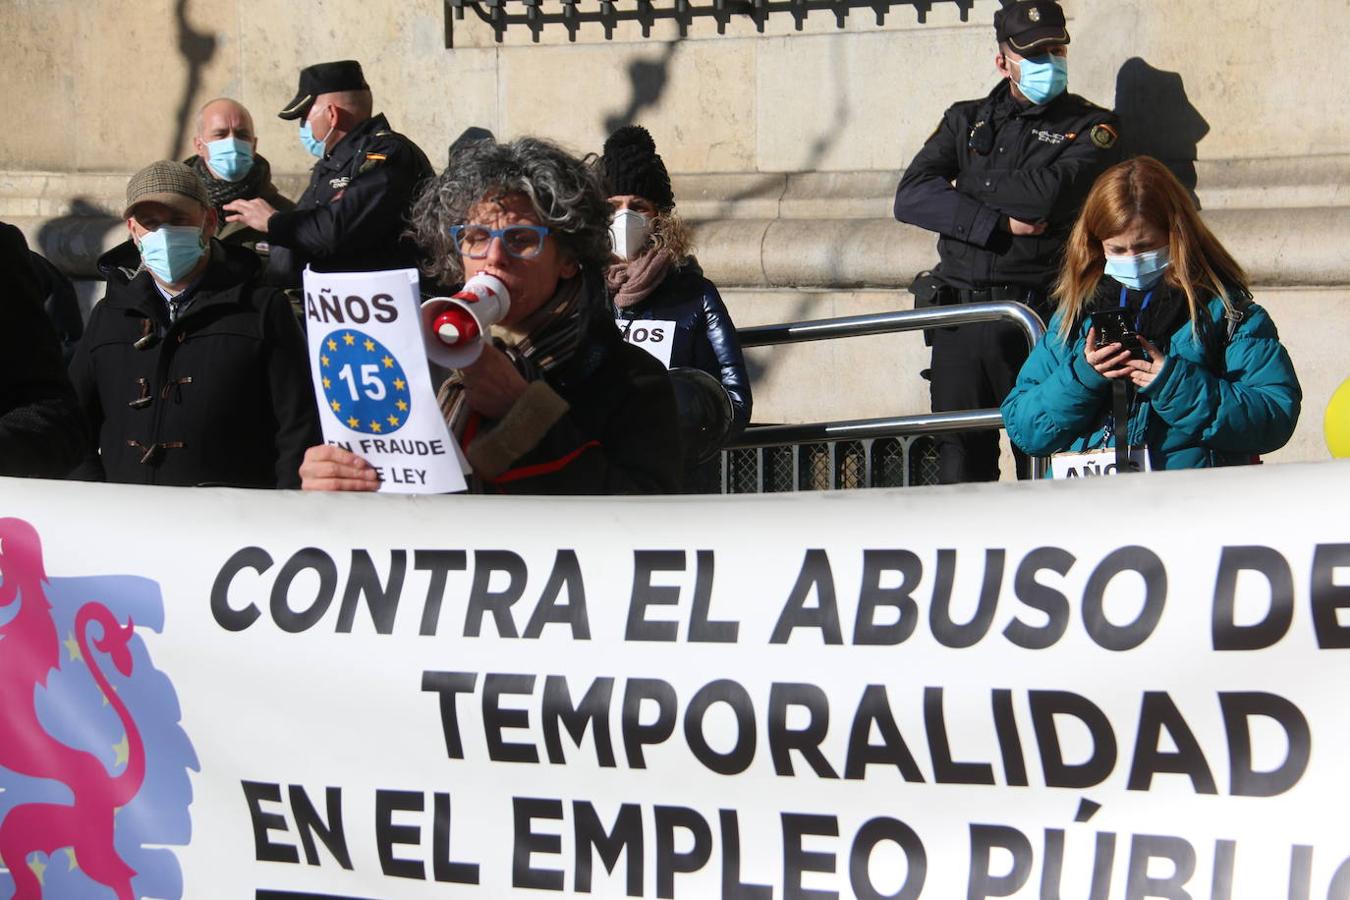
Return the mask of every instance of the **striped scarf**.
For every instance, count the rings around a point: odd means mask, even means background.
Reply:
[[[240,181],[232,182],[218,178],[209,170],[204,159],[200,156],[191,157],[188,162],[205,184],[209,193],[211,203],[219,218],[219,227],[223,228],[226,224],[224,206],[228,203],[238,199],[253,199],[276,191],[271,185],[270,165],[266,159],[259,155],[255,155],[253,164],[248,172]]]
[[[522,336],[494,326],[492,332],[494,345],[504,352],[526,381],[534,381],[573,358],[581,340],[583,323],[582,308],[584,298],[583,275],[560,282],[554,297],[520,324]],[[465,399],[462,377],[458,371],[452,371],[436,394],[443,415],[457,441],[462,439],[471,411]]]

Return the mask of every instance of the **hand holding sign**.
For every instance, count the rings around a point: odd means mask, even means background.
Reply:
[[[309,490],[376,490],[405,493],[439,493],[465,490],[463,459],[445,424],[432,391],[417,308],[416,270],[357,273],[318,273],[307,269],[304,274],[306,320],[316,397],[323,410],[321,420],[327,447],[310,448],[301,467],[302,485]]]
[[[381,485],[377,470],[366,460],[354,453],[335,445],[324,444],[308,448],[299,470],[303,490],[336,491],[377,491]]]

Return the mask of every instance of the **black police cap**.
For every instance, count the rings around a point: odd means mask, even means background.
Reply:
[[[1070,42],[1064,12],[1056,0],[1019,0],[1007,4],[993,15],[997,40],[1001,43],[1007,43],[1009,47],[1020,55],[1026,56],[1055,44],[1066,44]]]
[[[321,94],[357,90],[368,90],[369,87],[364,78],[360,63],[354,60],[343,60],[312,65],[301,70],[299,78],[299,91],[292,101],[278,114],[281,119],[292,120],[305,116],[316,98]]]

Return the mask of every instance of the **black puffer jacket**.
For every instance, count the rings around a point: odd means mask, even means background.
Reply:
[[[173,485],[216,484],[253,487],[296,487],[302,453],[321,438],[303,337],[282,291],[259,285],[260,263],[254,253],[212,242],[212,260],[187,309],[170,325],[165,302],[147,270],[126,281],[109,280],[107,296],[94,308],[69,370],[85,418],[99,449],[75,473],[77,477],[126,483]]]
[[[631,320],[670,320],[676,323],[670,367],[692,367],[708,373],[721,383],[731,398],[734,416],[728,438],[738,436],[749,422],[752,410],[752,394],[741,348],[732,319],[716,288],[704,275],[696,260],[690,258],[682,265],[672,270],[653,293],[634,306],[616,311],[619,318]]]
[[[622,341],[604,301],[598,277],[588,288],[594,298],[583,301],[583,343],[571,359],[534,381],[500,422],[484,423],[475,416],[471,420],[466,453],[485,492],[530,495],[596,495],[673,493],[679,488],[682,453],[673,390],[665,370],[648,352]]]

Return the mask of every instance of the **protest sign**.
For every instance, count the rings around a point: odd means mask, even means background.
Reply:
[[[1350,889],[1350,836],[1342,826],[1350,736],[1342,689],[1350,672],[1350,527],[1324,500],[1350,492],[1350,466],[1330,463],[1023,484],[723,498],[398,497],[192,490],[190,527],[159,528],[150,544],[123,523],[157,521],[188,491],[0,480],[0,697],[0,863],[0,895],[24,878],[31,897],[101,897],[120,882],[142,897],[389,898],[564,895],[769,898],[1344,898]]]
[[[325,442],[353,451],[371,463],[381,478],[380,491],[392,493],[441,493],[465,490],[466,464],[442,417],[431,384],[421,332],[417,287],[419,278],[415,269],[349,273],[320,273],[307,268],[304,273],[305,313],[311,368]]]
[[[666,368],[670,368],[674,339],[678,323],[670,320],[637,320],[619,319],[615,321],[625,341],[645,350],[663,364]]]
[[[1051,458],[1051,477],[1058,479],[1068,479],[1118,474],[1116,452],[1113,446],[1108,448],[1079,452],[1065,452],[1054,454]],[[1126,474],[1152,472],[1147,447],[1133,447],[1128,449],[1127,458],[1128,468]]]

